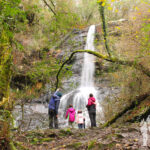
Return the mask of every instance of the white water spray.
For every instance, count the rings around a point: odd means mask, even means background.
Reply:
[[[64,115],[69,104],[73,104],[74,109],[75,107],[76,113],[78,110],[82,110],[84,115],[86,119],[86,125],[89,125],[89,118],[86,106],[88,102],[89,94],[92,93],[96,99],[97,103],[96,109],[97,113],[98,114],[102,112],[102,110],[100,106],[99,105],[97,97],[97,92],[94,86],[94,78],[95,66],[94,61],[95,57],[94,56],[87,53],[84,53],[84,61],[82,69],[81,84],[79,88],[74,90],[67,94],[63,96],[60,102],[59,113],[59,120],[62,125],[60,126],[66,126],[67,121],[65,121],[64,119]],[[87,39],[85,49],[86,50],[90,50],[94,51],[95,50],[94,45],[95,29],[95,25],[91,25],[88,32]],[[62,120],[64,120],[64,122],[62,124]]]

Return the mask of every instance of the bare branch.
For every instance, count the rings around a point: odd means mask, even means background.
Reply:
[[[51,0],[50,1],[54,8],[55,10],[55,5],[53,1]]]
[[[43,1],[47,7],[51,10],[54,15],[56,16],[56,14],[54,10],[52,8],[47,2],[48,1],[44,0]]]

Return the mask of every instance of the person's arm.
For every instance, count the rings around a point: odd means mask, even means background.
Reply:
[[[53,95],[54,98],[59,98],[57,99],[61,98],[56,94],[58,92],[56,91]]]
[[[69,111],[67,110],[65,118],[67,119]]]
[[[91,104],[91,99],[89,97],[88,102],[88,106],[92,105]]]

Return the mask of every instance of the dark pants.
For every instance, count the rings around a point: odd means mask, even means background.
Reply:
[[[91,127],[96,127],[96,112],[89,112],[89,115],[91,123]]]
[[[81,129],[84,127],[84,124],[78,124],[78,128]]]
[[[53,110],[49,110],[49,126],[50,130],[52,128],[58,128],[58,120],[56,112]]]

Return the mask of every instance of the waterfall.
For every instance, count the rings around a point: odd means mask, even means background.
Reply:
[[[81,83],[81,87],[93,87],[93,78],[95,69],[94,60],[94,56],[86,53],[84,55],[84,61],[82,71]],[[89,29],[88,33],[87,38],[85,49],[86,50],[90,50],[94,51],[95,50],[94,45],[95,30],[95,26],[93,24]]]
[[[86,106],[88,102],[88,98],[90,93],[92,93],[96,99],[97,103],[97,110],[96,108],[97,114],[102,112],[102,110],[99,104],[97,97],[97,92],[94,86],[94,78],[95,66],[94,62],[95,58],[94,56],[87,53],[84,53],[84,60],[82,68],[81,84],[80,84],[79,88],[76,89],[65,95],[61,98],[59,109],[59,121],[61,125],[61,127],[64,126],[66,126],[67,122],[64,118],[65,113],[67,108],[69,104],[73,104],[74,109],[75,107],[76,113],[78,110],[82,110],[84,117],[85,115],[86,121],[86,125],[90,126],[89,125],[89,118]],[[94,51],[95,50],[94,45],[95,29],[95,25],[91,25],[88,32],[87,37],[87,39],[85,49]]]

